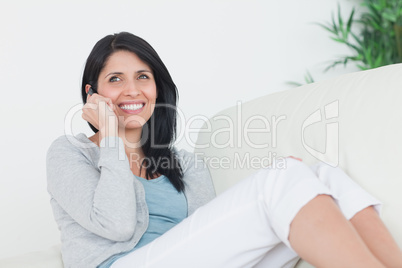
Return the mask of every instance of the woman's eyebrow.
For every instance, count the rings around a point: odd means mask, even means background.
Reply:
[[[147,72],[152,73],[152,71],[145,69],[141,70],[139,70],[135,73]]]
[[[111,75],[121,75],[124,73],[122,72],[110,72],[112,73],[108,73],[105,77],[105,78]],[[152,71],[145,69],[141,69],[143,70],[139,70],[135,72],[138,73],[147,72],[152,73]]]
[[[107,76],[114,75],[120,75],[124,73],[121,72],[112,72],[108,74],[104,77],[106,78]]]

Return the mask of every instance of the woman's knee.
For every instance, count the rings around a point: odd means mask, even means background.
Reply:
[[[316,178],[317,176],[311,169],[308,165],[301,161],[297,160],[293,158],[288,157],[281,160],[285,161],[282,165],[274,165],[274,169],[276,173],[275,179],[282,183],[279,184],[289,184],[293,185],[301,183],[305,180],[311,180],[312,177]]]
[[[286,157],[285,160],[284,170],[287,171],[298,172],[303,173],[308,172],[306,173],[311,173],[311,168],[306,164],[302,161],[294,159],[295,158]]]
[[[320,181],[329,187],[331,187],[334,183],[338,183],[342,181],[351,181],[351,178],[346,174],[344,170],[339,167],[334,167],[327,164],[323,162],[318,162],[318,163],[312,166],[311,167],[311,168],[317,176]]]
[[[317,178],[316,174],[311,169],[308,165],[301,161],[291,158],[283,158],[279,159],[275,159],[271,166],[268,168],[261,170],[252,176],[255,183],[253,183],[259,193],[270,198],[279,197],[290,191],[294,191],[298,188],[302,189],[310,187],[313,184],[321,184]]]

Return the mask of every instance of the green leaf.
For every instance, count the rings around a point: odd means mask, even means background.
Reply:
[[[382,10],[381,9],[381,5],[379,4],[372,4],[371,6],[373,10],[378,11]]]
[[[382,54],[379,54],[379,55],[376,60],[374,64],[375,68],[378,67],[380,67],[382,62],[383,57]]]
[[[338,5],[338,18],[339,28],[342,29],[343,29],[343,22],[341,14],[341,10],[339,2]]]
[[[305,76],[305,80],[307,84],[314,83],[314,80],[310,72],[307,70],[307,72]]]
[[[319,26],[329,32],[335,35],[337,34],[335,30],[334,30],[329,27],[333,27],[330,25],[328,26],[321,23],[313,23]]]
[[[347,24],[347,32],[349,33],[351,31],[351,27],[353,22],[354,12],[355,14],[355,9],[353,8],[349,17]]]
[[[339,32],[338,27],[334,19],[334,15],[332,12],[332,26],[335,32],[338,33]]]
[[[310,72],[307,70],[305,75],[304,77],[306,84],[314,83],[314,80]],[[294,86],[298,87],[303,85],[304,84],[297,82],[293,81],[289,81],[285,83],[288,85]]]
[[[366,24],[370,26],[379,31],[382,31],[383,29],[379,22],[378,22],[374,20],[371,20],[366,23]]]
[[[339,38],[335,37],[330,37],[331,39],[337,42],[342,43],[346,43],[344,39]]]
[[[354,39],[358,44],[359,46],[363,46],[363,42],[362,41],[357,35],[352,32],[351,34]]]
[[[358,47],[358,46],[351,44],[347,44],[349,48],[350,48],[355,52],[358,54],[362,53],[361,52],[361,48]]]
[[[367,70],[368,68],[362,65],[358,64],[357,63],[357,67],[361,70]]]
[[[331,65],[327,66],[324,70],[324,72],[326,72],[331,69],[336,67],[338,65],[343,63],[343,61],[341,60],[336,60],[338,61],[334,61]]]
[[[303,85],[302,84],[298,82],[290,81],[286,82],[287,85],[298,87]]]
[[[373,66],[372,59],[372,49],[371,47],[367,47],[367,48],[364,52],[364,56],[366,64],[369,66]]]
[[[393,14],[388,11],[386,11],[382,13],[382,17],[387,20],[395,23],[397,19],[397,18],[396,14]]]
[[[387,4],[387,0],[380,0],[381,9],[382,9],[386,8]]]

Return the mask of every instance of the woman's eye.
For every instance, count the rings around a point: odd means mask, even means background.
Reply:
[[[138,79],[146,79],[149,77],[147,75],[143,74],[139,76]]]
[[[115,77],[111,77],[109,81],[111,82],[115,82],[120,81],[120,78],[113,76]]]

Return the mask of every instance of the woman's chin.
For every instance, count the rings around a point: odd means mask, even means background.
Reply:
[[[142,117],[138,116],[137,118],[130,118],[130,120],[127,120],[127,119],[123,122],[119,121],[119,128],[123,128],[126,130],[142,129],[146,122]]]
[[[139,123],[136,124],[132,123],[131,124],[127,124],[122,126],[120,126],[126,130],[124,131],[140,130],[142,129],[143,125]]]

